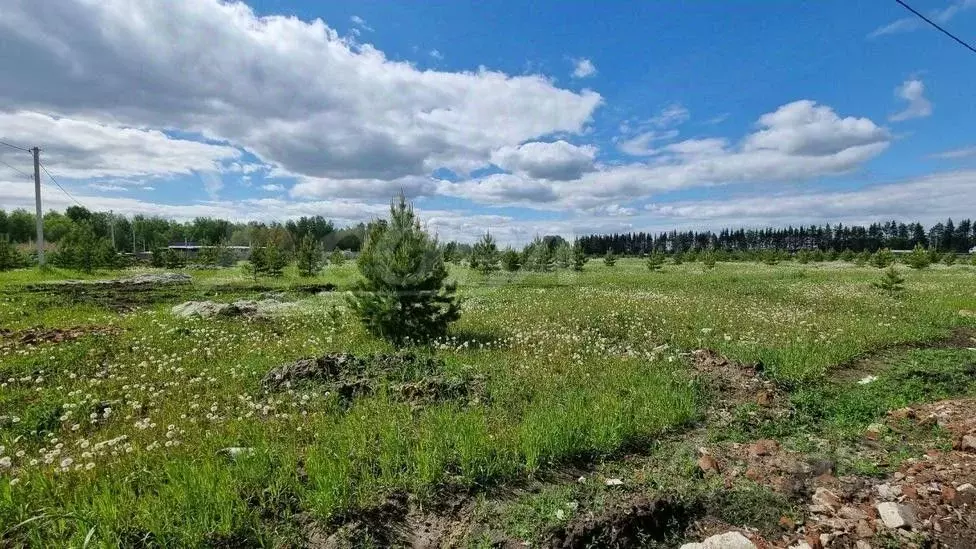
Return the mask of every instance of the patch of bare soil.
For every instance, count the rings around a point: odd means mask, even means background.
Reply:
[[[579,517],[553,533],[548,543],[548,547],[563,549],[586,547],[634,547],[643,546],[652,541],[660,542],[673,541],[677,534],[683,533],[702,511],[697,508],[690,508],[684,503],[669,499],[650,499],[642,495],[631,500],[617,502],[597,515],[590,514]]]
[[[266,391],[275,391],[311,383],[323,385],[345,400],[351,400],[357,396],[374,393],[384,387],[392,394],[412,404],[424,404],[445,400],[457,400],[473,405],[484,402],[488,397],[484,378],[480,376],[445,376],[443,362],[435,358],[416,355],[411,353],[379,354],[368,357],[360,357],[344,353],[334,353],[315,358],[308,358],[280,365],[267,373],[261,383]]]
[[[190,284],[192,280],[190,276],[182,273],[159,273],[138,275],[119,279],[82,281],[73,280],[26,285],[23,289],[28,292],[44,294],[50,304],[55,305],[66,303],[75,304],[92,304],[108,308],[118,312],[127,312],[142,306],[163,301],[177,300],[180,296],[180,289]]]
[[[77,326],[69,328],[33,328],[17,331],[5,329],[0,329],[0,348],[12,347],[17,345],[30,346],[46,343],[59,343],[75,340],[86,335],[113,335],[122,332],[119,328],[107,326]]]
[[[757,411],[753,412],[751,420],[756,422],[777,419],[787,412],[784,406],[784,395],[775,383],[761,376],[763,368],[761,363],[745,364],[730,360],[717,352],[707,349],[700,349],[691,353],[692,363],[698,381],[708,390],[710,404],[705,411],[705,422],[714,427],[723,427],[733,423],[735,411],[745,404],[755,404]]]

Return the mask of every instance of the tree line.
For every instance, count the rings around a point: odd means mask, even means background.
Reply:
[[[943,252],[966,253],[976,245],[976,228],[968,218],[955,224],[952,219],[932,225],[928,230],[920,223],[906,223],[891,221],[864,226],[839,224],[818,226],[756,229],[724,229],[718,232],[706,231],[672,231],[655,234],[644,232],[582,236],[578,240],[587,255],[604,255],[608,250],[617,255],[644,255],[653,251],[670,253],[707,250],[744,251],[777,250],[793,253],[802,250],[829,252],[841,252],[848,250],[857,253],[865,251],[872,253],[881,249],[910,250],[918,246]]]

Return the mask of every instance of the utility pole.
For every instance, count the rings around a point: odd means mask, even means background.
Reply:
[[[41,201],[40,178],[40,149],[35,146],[31,151],[33,155],[35,196],[36,214],[36,234],[38,257],[38,266],[44,266],[45,262],[44,251],[43,218]]]
[[[114,212],[110,210],[109,218],[110,228],[111,242],[113,251],[117,250],[116,249],[116,244],[114,230],[115,221],[114,216]]]

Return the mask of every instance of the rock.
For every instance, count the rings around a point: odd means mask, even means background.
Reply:
[[[875,535],[875,531],[867,520],[859,520],[855,527],[855,535],[859,538],[870,538]]]
[[[966,435],[961,438],[959,445],[959,449],[963,451],[970,452],[976,452],[976,435]]]
[[[973,484],[967,483],[957,487],[955,490],[956,493],[951,505],[958,506],[967,505],[971,506],[976,505],[976,488]]]
[[[914,500],[918,498],[918,492],[916,487],[912,485],[906,485],[902,487],[902,494],[905,498]]]
[[[844,506],[839,510],[838,515],[843,518],[857,521],[866,519],[868,516],[865,512],[855,507],[849,506]]]
[[[710,455],[704,453],[697,461],[697,465],[702,472],[706,474],[716,474],[720,472],[720,467],[716,459]]]
[[[206,319],[219,316],[228,317],[243,316],[251,318],[265,318],[285,308],[293,307],[295,303],[284,303],[274,300],[266,300],[256,301],[240,300],[233,303],[221,303],[210,301],[190,301],[174,306],[171,310],[173,315],[184,318],[197,317]]]
[[[865,437],[869,440],[875,441],[880,439],[882,434],[887,431],[885,425],[877,423],[874,423],[869,425],[865,431]]]
[[[248,447],[229,447],[221,449],[218,453],[226,456],[232,460],[235,460],[240,457],[244,457],[253,455],[255,451],[254,448]]]
[[[605,480],[605,485],[609,487],[611,487],[620,486],[624,484],[622,480],[617,478],[610,478]]]
[[[722,534],[709,537],[699,543],[690,543],[682,545],[680,549],[757,549],[756,545],[740,532],[733,531]]]
[[[840,507],[842,502],[838,496],[826,488],[821,487],[817,488],[812,498],[813,503],[816,505],[829,508],[835,510]]]
[[[891,502],[883,502],[876,506],[880,518],[886,527],[891,529],[906,528],[910,528],[914,525],[915,519],[914,513],[911,507]]]
[[[893,500],[897,495],[890,484],[886,483],[883,483],[875,486],[875,490],[879,497],[883,500]]]
[[[857,383],[861,385],[864,385],[872,383],[878,379],[878,377],[873,375],[868,375],[863,378],[859,379]]]
[[[763,439],[765,440],[760,440],[750,445],[748,452],[750,456],[754,457],[767,456],[778,450],[779,446],[777,441],[769,439]]]
[[[864,540],[857,540],[855,543],[855,549],[872,549],[871,544],[868,542]]]

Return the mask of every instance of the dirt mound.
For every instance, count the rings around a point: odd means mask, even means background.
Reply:
[[[672,541],[681,536],[691,523],[701,512],[697,509],[691,509],[683,503],[668,499],[649,499],[645,496],[637,496],[633,501],[621,502],[606,510],[597,516],[582,516],[552,534],[547,546],[554,548],[618,547],[632,547],[643,546],[651,541],[661,542]]]
[[[438,359],[411,353],[379,354],[367,357],[360,357],[344,353],[334,353],[315,358],[307,358],[280,365],[268,372],[262,380],[262,385],[266,391],[276,391],[306,384],[322,384],[347,401],[361,395],[374,393],[384,388],[397,397],[412,403],[427,403],[444,400],[462,400],[474,405],[486,400],[485,380],[479,376],[449,376],[444,374],[444,362]]]
[[[763,367],[761,363],[745,364],[733,361],[710,349],[702,349],[691,352],[693,368],[699,380],[710,394],[708,396],[711,404],[706,408],[706,422],[714,426],[726,426],[734,422],[736,410],[745,405],[755,405],[750,421],[758,422],[776,419],[786,413],[783,394],[775,383],[762,377]]]
[[[34,328],[17,331],[5,329],[0,329],[0,348],[16,345],[35,345],[43,343],[60,343],[77,339],[87,335],[113,335],[121,332],[120,328],[104,326],[78,326],[69,328]]]

